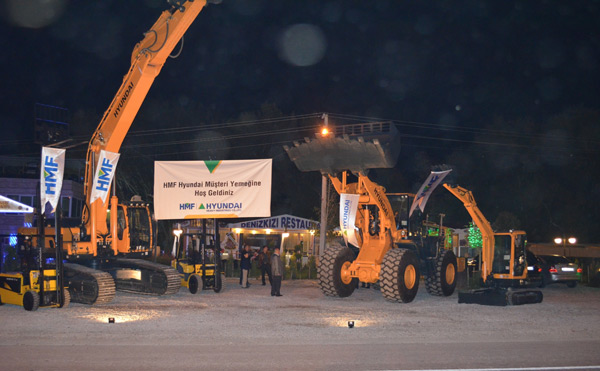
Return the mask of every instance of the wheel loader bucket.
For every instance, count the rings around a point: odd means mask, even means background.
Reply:
[[[394,125],[389,122],[371,123],[339,126],[334,129],[332,134],[325,136],[317,135],[315,139],[305,138],[304,142],[294,142],[294,147],[284,146],[285,150],[290,158],[302,172],[319,171],[323,174],[335,174],[347,170],[355,173],[362,172],[374,168],[391,168],[395,166],[400,150],[400,138]]]

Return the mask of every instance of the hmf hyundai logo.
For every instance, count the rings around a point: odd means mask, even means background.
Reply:
[[[114,168],[114,165],[110,163],[109,159],[104,158],[98,173],[98,180],[96,188],[97,190],[107,192],[111,179],[111,174]]]

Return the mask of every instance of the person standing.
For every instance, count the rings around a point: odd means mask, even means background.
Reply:
[[[272,256],[271,257],[271,271],[272,277],[271,296],[278,296],[278,297],[282,296],[280,292],[281,285],[284,268],[282,261],[280,257],[280,248],[275,248]]]
[[[242,253],[240,265],[241,266],[242,280],[241,282],[242,288],[248,288],[249,286],[248,278],[250,269],[251,269],[251,264],[252,254],[250,250],[251,250],[249,245],[246,245],[244,250]]]
[[[268,277],[270,285],[272,285],[271,263],[270,261],[271,257],[268,246],[263,246],[263,250],[259,256],[259,265],[261,270],[262,284],[266,286],[265,273]]]

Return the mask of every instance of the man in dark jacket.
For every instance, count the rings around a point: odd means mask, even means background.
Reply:
[[[253,257],[250,246],[246,245],[244,250],[242,251],[241,262],[240,264],[242,273],[242,288],[248,288],[249,286],[248,278],[250,269],[251,269],[251,260]]]
[[[273,255],[271,257],[271,267],[272,281],[271,296],[282,296],[280,292],[282,278],[284,271],[284,267],[282,261],[280,257],[280,252],[279,248],[275,248]]]
[[[271,264],[270,261],[271,255],[268,246],[264,246],[262,251],[259,256],[259,265],[261,270],[262,284],[262,285],[266,285],[265,274],[268,275],[268,278],[271,285],[272,285]]]

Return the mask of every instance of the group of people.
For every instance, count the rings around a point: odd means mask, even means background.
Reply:
[[[241,264],[240,284],[243,288],[247,288],[251,285],[248,281],[249,274],[253,260],[257,260],[261,270],[262,286],[266,285],[266,275],[271,286],[271,296],[279,297],[283,295],[280,293],[281,283],[284,271],[283,263],[280,257],[280,249],[276,247],[271,255],[268,246],[264,246],[260,253],[256,253],[252,251],[249,245],[246,244],[241,254]]]

